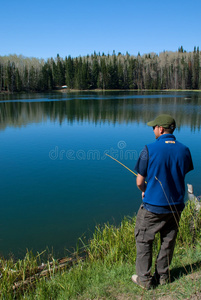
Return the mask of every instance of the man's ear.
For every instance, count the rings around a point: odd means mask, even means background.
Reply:
[[[159,128],[160,135],[161,134],[163,134],[165,130],[161,125]]]

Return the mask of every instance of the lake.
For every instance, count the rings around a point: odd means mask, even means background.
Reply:
[[[0,254],[6,257],[12,252],[16,258],[23,257],[27,249],[40,252],[47,247],[55,252],[55,257],[61,257],[73,252],[80,237],[83,239],[92,236],[95,226],[107,222],[118,225],[124,216],[133,216],[137,211],[141,202],[141,193],[136,187],[134,175],[122,166],[104,154],[113,156],[132,170],[144,145],[155,140],[153,130],[145,124],[161,113],[168,113],[175,117],[178,126],[175,132],[176,138],[190,148],[194,163],[195,170],[186,176],[186,183],[193,183],[195,195],[201,195],[200,181],[201,163],[200,155],[201,143],[200,133],[201,123],[201,92],[121,92],[90,92],[0,95],[0,199],[1,203],[0,216]]]

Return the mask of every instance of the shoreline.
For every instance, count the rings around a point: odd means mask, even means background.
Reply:
[[[196,90],[198,89],[193,90],[185,89],[166,89],[160,90],[154,89],[148,90],[150,89],[93,89],[83,90],[75,89],[71,89],[65,88],[67,89],[59,88],[58,89],[43,91],[28,91],[14,92],[4,91],[0,91],[0,95],[22,94],[34,94],[53,93],[67,93],[86,92],[98,92],[96,93],[105,92],[201,92],[201,90]]]

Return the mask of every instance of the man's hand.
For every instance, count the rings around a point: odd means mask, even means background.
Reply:
[[[143,192],[145,192],[146,188],[145,177],[141,176],[143,175],[138,174],[137,176],[136,183],[137,187]]]
[[[144,198],[145,193],[143,191],[142,193],[142,201]]]

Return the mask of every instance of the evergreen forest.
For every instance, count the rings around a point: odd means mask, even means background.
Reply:
[[[0,56],[0,92],[37,92],[50,91],[65,86],[69,89],[85,90],[96,89],[145,89],[149,90],[178,89],[201,90],[201,53],[198,46],[191,52],[186,52],[182,46],[175,52],[165,51],[159,54],[152,53],[141,56],[139,52],[137,56],[133,56],[127,53],[124,55],[120,53],[116,54],[114,50],[112,55],[107,55],[94,52],[92,55],[83,56],[73,58],[67,55],[63,60],[58,54],[56,58],[43,59],[29,58],[19,55]]]

